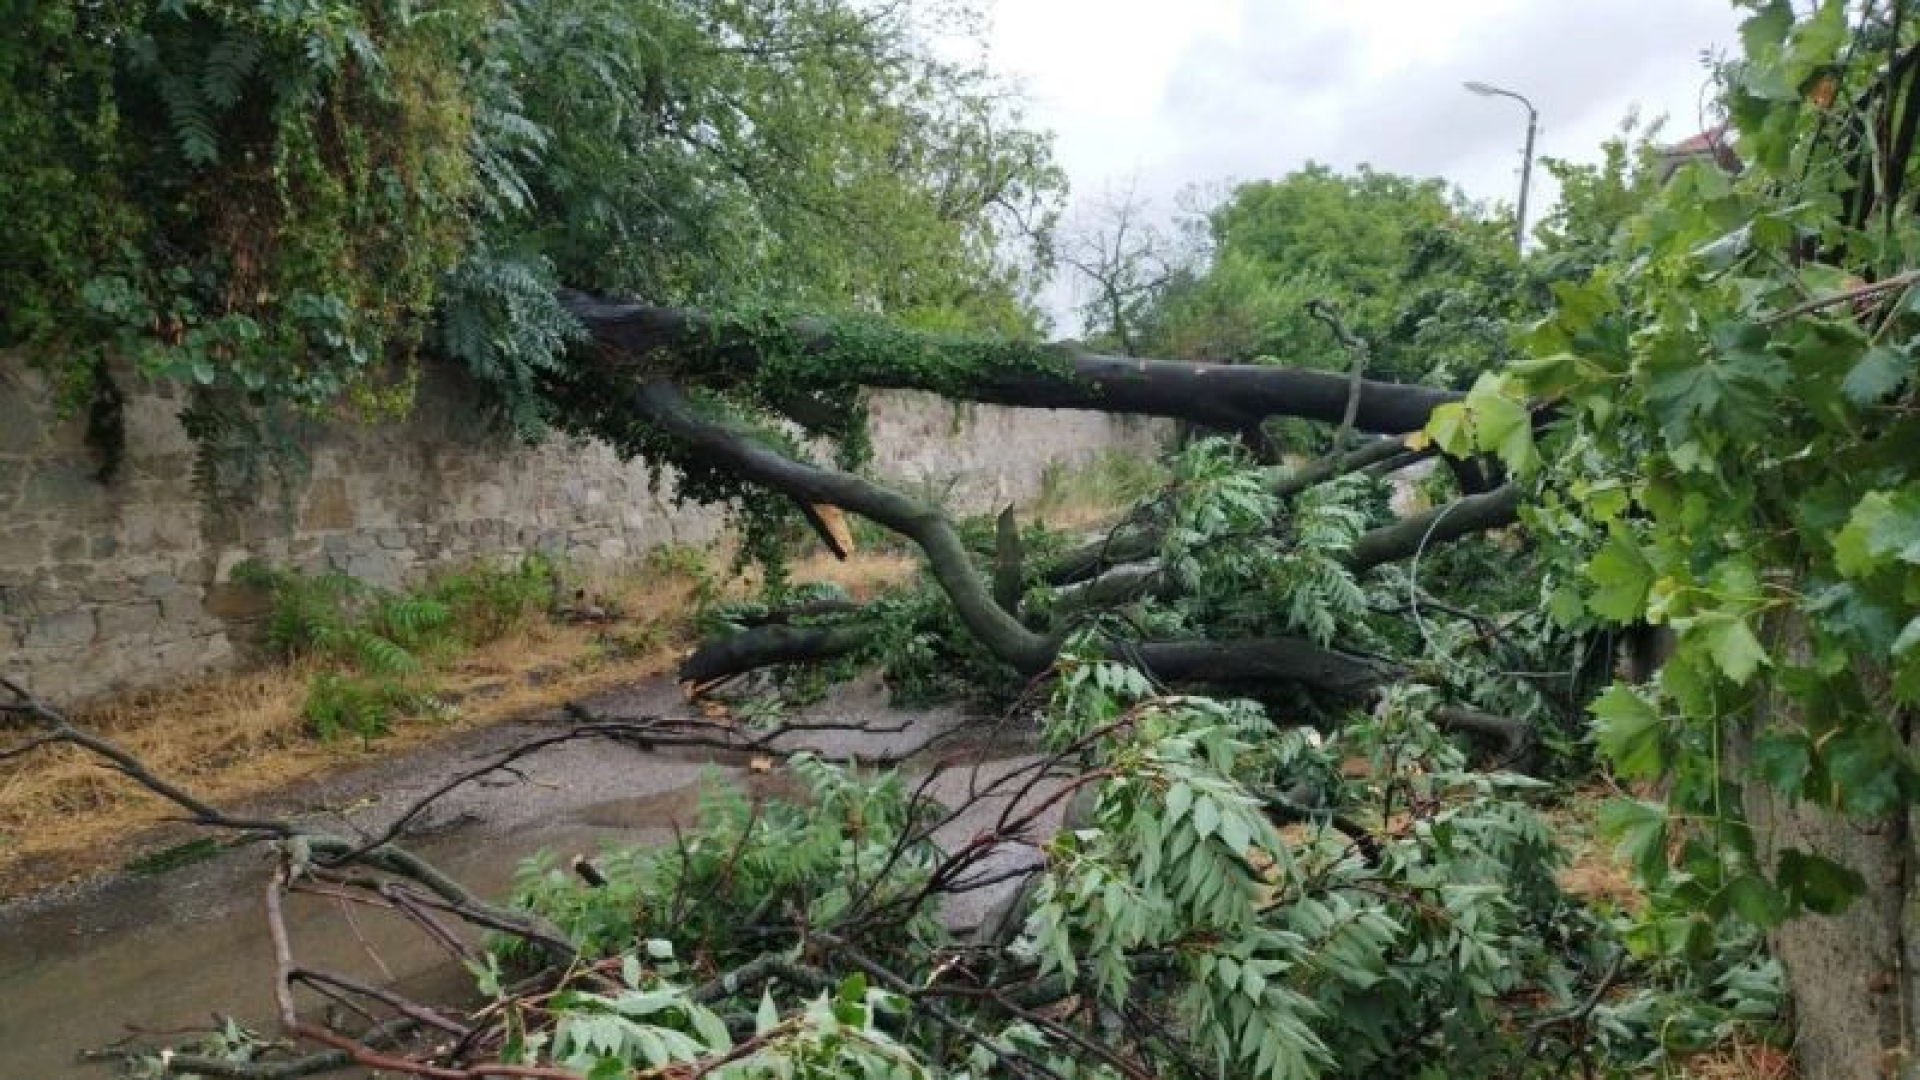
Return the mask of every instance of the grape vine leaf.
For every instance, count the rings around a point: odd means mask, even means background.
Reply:
[[[1854,405],[1863,407],[1876,403],[1900,387],[1913,375],[1914,359],[1908,348],[1885,345],[1875,345],[1869,349],[1847,374],[1841,385],[1842,394]]]
[[[1866,882],[1860,874],[1827,858],[1790,848],[1782,852],[1778,861],[1776,877],[1793,905],[1824,915],[1835,915],[1843,912],[1852,900],[1864,892]]]
[[[1596,720],[1595,738],[1600,749],[1613,764],[1617,774],[1626,778],[1651,778],[1659,775],[1666,765],[1665,726],[1663,718],[1648,699],[1625,684],[1615,683],[1588,707]]]
[[[1835,562],[1840,572],[1854,578],[1871,573],[1893,560],[1920,565],[1920,488],[1910,486],[1896,492],[1874,491],[1864,496],[1855,507],[1846,525],[1835,538]]]
[[[1655,579],[1654,569],[1637,545],[1622,530],[1614,530],[1606,543],[1589,562],[1587,576],[1597,588],[1588,600],[1588,608],[1601,617],[1623,623],[1637,620],[1643,613],[1648,592]]]
[[[1667,867],[1666,855],[1668,819],[1666,808],[1662,804],[1630,799],[1615,799],[1600,806],[1597,822],[1600,832],[1616,845],[1617,850],[1632,863],[1646,881],[1656,884],[1664,878]]]
[[[1654,349],[1647,358],[1647,404],[1672,443],[1682,443],[1691,436],[1695,419],[1708,429],[1718,429],[1739,439],[1761,436],[1775,420],[1777,395],[1791,374],[1785,361],[1765,348],[1765,331],[1751,324],[1733,324],[1714,331],[1712,347],[1704,350],[1674,346]]]
[[[1768,666],[1771,662],[1764,648],[1745,619],[1731,613],[1715,611],[1705,614],[1693,623],[1692,628],[1698,631],[1718,669],[1736,684],[1744,685],[1761,666]]]

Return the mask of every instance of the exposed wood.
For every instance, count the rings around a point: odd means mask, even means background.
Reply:
[[[993,586],[994,599],[1006,611],[1017,613],[1024,588],[1024,549],[1014,509],[1008,505],[996,519],[996,541]]]
[[[830,504],[799,502],[798,506],[812,529],[835,558],[844,561],[854,552],[855,546],[851,533],[843,515],[838,508]]]

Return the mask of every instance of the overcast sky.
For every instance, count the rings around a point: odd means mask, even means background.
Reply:
[[[1526,113],[1517,102],[1471,96],[1460,84],[1470,78],[1517,90],[1531,99],[1542,115],[1537,153],[1584,160],[1635,105],[1645,116],[1668,115],[1664,135],[1675,141],[1699,130],[1703,50],[1729,51],[1737,41],[1738,15],[1727,0],[993,0],[990,63],[1025,84],[1034,121],[1052,129],[1077,202],[1131,184],[1167,213],[1181,188],[1282,175],[1312,160],[1346,168],[1365,162],[1386,170],[1450,179],[1476,199],[1514,199]],[[1536,169],[1534,219],[1554,194]]]

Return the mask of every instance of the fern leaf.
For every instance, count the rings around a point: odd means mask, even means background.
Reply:
[[[260,39],[247,31],[235,29],[228,32],[209,52],[200,75],[199,90],[205,101],[220,109],[229,109],[239,101],[247,79],[257,70],[263,49]]]
[[[195,82],[169,72],[161,77],[159,87],[169,120],[183,155],[189,163],[203,166],[218,160],[218,138],[213,120]]]

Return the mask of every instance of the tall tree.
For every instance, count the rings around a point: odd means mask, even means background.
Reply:
[[[1345,368],[1349,355],[1335,334],[1308,309],[1316,301],[1329,307],[1371,348],[1370,368],[1384,378],[1461,386],[1510,355],[1506,327],[1531,301],[1525,279],[1498,220],[1482,213],[1440,180],[1415,180],[1362,167],[1349,176],[1312,164],[1281,179],[1243,184],[1205,215],[1207,260],[1170,286],[1150,320],[1152,347],[1167,354],[1202,359],[1248,361],[1264,355]]]

